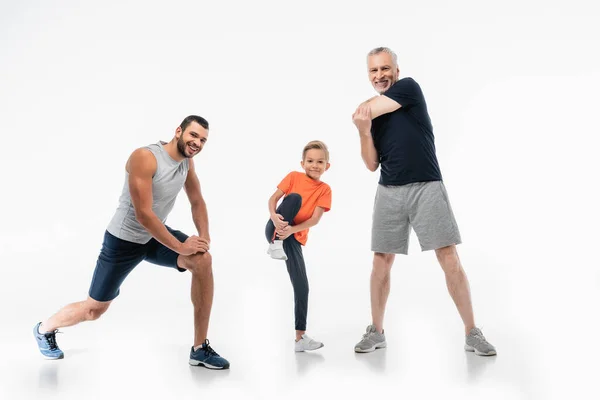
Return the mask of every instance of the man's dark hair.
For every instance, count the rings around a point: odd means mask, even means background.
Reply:
[[[181,122],[180,127],[182,131],[186,131],[185,130],[192,122],[196,122],[200,125],[205,129],[209,130],[209,125],[207,120],[199,116],[195,115],[192,115],[188,116]]]

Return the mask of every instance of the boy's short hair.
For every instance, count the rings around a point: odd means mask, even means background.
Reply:
[[[304,147],[302,155],[302,159],[304,162],[306,155],[307,151],[313,149],[319,149],[324,151],[327,163],[328,161],[329,163],[329,152],[327,147],[324,142],[316,140],[312,141],[311,141]]]

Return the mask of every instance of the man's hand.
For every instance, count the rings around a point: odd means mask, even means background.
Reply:
[[[280,240],[284,240],[286,239],[294,233],[292,226],[287,225],[281,229],[278,229],[276,232],[277,235]]]
[[[353,122],[359,131],[360,135],[364,135],[366,136],[371,134],[371,126],[372,124],[370,106],[367,104],[361,104],[356,110],[352,116]]]
[[[192,255],[198,253],[206,253],[209,249],[209,242],[207,239],[199,237],[194,235],[189,237],[182,245],[179,251],[179,255],[187,256]]]
[[[208,237],[204,235],[200,235],[199,238],[201,240],[205,241],[210,248],[210,241],[211,243],[210,237]]]
[[[284,217],[279,214],[275,214],[271,216],[271,219],[275,227],[275,231],[280,230],[289,225],[288,222],[284,221]]]

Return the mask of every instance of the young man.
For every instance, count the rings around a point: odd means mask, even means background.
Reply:
[[[374,88],[379,94],[359,106],[353,115],[353,121],[359,131],[361,144],[361,154],[366,167],[374,173],[381,164],[381,174],[374,207],[371,245],[374,256],[370,287],[371,295],[372,324],[368,326],[363,338],[355,347],[356,352],[370,352],[386,346],[383,324],[385,308],[390,289],[390,272],[396,254],[407,254],[411,225],[417,234],[422,251],[435,250],[437,258],[445,274],[448,290],[456,305],[465,327],[466,342],[465,350],[474,352],[479,355],[495,355],[496,351],[475,325],[468,282],[455,246],[461,243],[460,233],[452,212],[436,157],[433,132],[424,97],[419,85],[411,78],[400,79],[396,55],[389,48],[381,47],[370,51],[367,57],[369,77]]]
[[[189,363],[213,369],[229,369],[229,362],[217,354],[209,344],[207,333],[213,297],[212,259],[209,250],[210,240],[207,210],[202,194],[192,158],[200,152],[208,139],[208,123],[204,118],[192,115],[184,119],[170,142],[160,142],[135,150],[127,161],[125,182],[116,212],[107,228],[87,299],[67,305],[50,318],[35,325],[34,335],[41,353],[46,359],[60,359],[65,356],[57,344],[55,336],[58,328],[98,319],[109,307],[111,303],[119,294],[121,285],[127,276],[140,262],[145,261],[175,269],[181,272],[188,270],[192,273],[191,295],[194,308],[194,345],[191,349]],[[189,236],[164,224],[182,187],[184,188],[191,205],[193,220],[200,236]]]

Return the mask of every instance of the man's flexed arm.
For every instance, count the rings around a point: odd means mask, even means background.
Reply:
[[[370,113],[370,118],[372,120],[384,114],[390,113],[395,111],[401,108],[401,104],[394,100],[384,94],[385,95],[379,95],[372,98],[361,104],[361,106],[368,105]]]
[[[134,151],[128,160],[126,168],[129,174],[129,189],[137,220],[155,239],[178,254],[190,255],[203,250],[200,243],[193,240],[188,243],[189,239],[186,243],[182,243],[170,233],[162,222],[152,210],[153,197],[152,192],[152,177],[156,171],[157,165],[156,159],[152,153],[146,149],[139,149]]]
[[[372,172],[376,171],[379,166],[379,156],[373,142],[371,131],[371,127],[372,121],[370,107],[367,101],[359,106],[353,115],[353,121],[359,132],[361,147],[361,155],[366,167]]]

